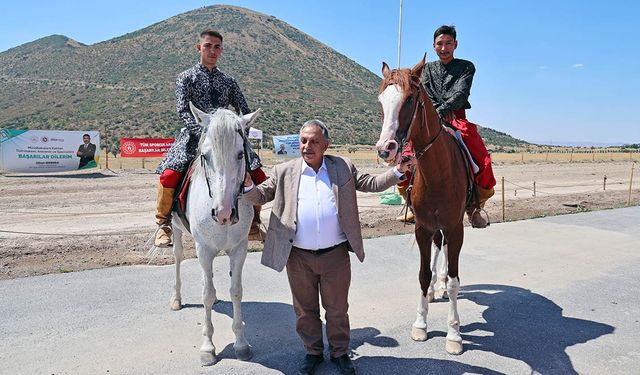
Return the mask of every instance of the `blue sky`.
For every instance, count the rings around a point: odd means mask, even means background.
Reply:
[[[455,56],[473,61],[477,69],[470,101],[473,108],[467,113],[470,120],[528,141],[558,144],[573,142],[596,143],[640,143],[640,122],[634,111],[640,104],[638,89],[640,85],[640,28],[636,26],[640,15],[640,2],[628,0],[613,1],[545,0],[465,0],[442,2],[422,0],[403,0],[402,66],[413,66],[427,51],[427,60],[433,60],[432,33],[440,24],[453,24],[457,26],[459,46]],[[178,1],[117,0],[113,1],[26,1],[5,3],[0,14],[0,52],[50,34],[63,34],[85,44],[91,44],[134,31],[177,14],[214,3],[185,0]],[[328,45],[379,75],[382,61],[397,66],[398,9],[400,0],[271,0],[237,0],[224,2],[275,16]]]

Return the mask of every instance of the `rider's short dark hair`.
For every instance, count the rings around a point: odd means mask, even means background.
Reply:
[[[447,35],[451,36],[455,41],[456,39],[456,30],[454,25],[441,25],[434,33],[434,41],[438,36],[443,35]]]
[[[203,38],[205,35],[218,38],[221,41],[223,41],[223,38],[220,32],[217,31],[212,29],[206,29],[200,33],[200,38]]]

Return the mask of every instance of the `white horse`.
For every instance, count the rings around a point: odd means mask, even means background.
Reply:
[[[233,306],[233,319],[232,328],[236,338],[234,348],[237,359],[248,360],[252,357],[251,347],[244,336],[244,325],[241,312],[242,286],[242,270],[247,254],[248,241],[247,237],[254,212],[251,204],[239,197],[248,165],[247,142],[244,131],[256,118],[260,110],[240,117],[233,112],[226,109],[218,109],[211,115],[198,109],[190,103],[191,112],[203,129],[196,161],[198,165],[193,174],[186,207],[186,216],[190,224],[190,232],[194,239],[198,259],[202,268],[203,282],[203,301],[205,316],[203,331],[203,343],[200,349],[200,359],[203,366],[216,364],[216,349],[212,341],[213,327],[211,317],[213,304],[217,302],[216,291],[213,282],[213,260],[220,251],[225,251],[229,258],[231,279],[230,296]],[[183,232],[189,232],[180,218],[174,212],[172,221],[173,227],[173,249],[176,267],[176,277],[175,292],[171,300],[171,308],[178,311],[181,307],[181,290],[180,263],[184,259],[182,239]]]

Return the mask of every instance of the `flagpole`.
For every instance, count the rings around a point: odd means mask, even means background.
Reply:
[[[399,7],[399,21],[398,42],[398,62],[397,66],[398,70],[400,68],[401,52],[401,46],[402,26],[402,0],[400,0]]]

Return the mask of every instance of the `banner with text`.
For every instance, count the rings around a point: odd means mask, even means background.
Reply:
[[[137,157],[141,158],[148,157],[164,157],[174,141],[174,138],[120,138],[120,153],[121,157]]]
[[[99,161],[100,139],[100,131],[65,131],[43,130],[26,130],[2,129],[0,133],[0,169],[4,172],[31,172],[35,173],[50,172],[56,172],[72,170],[93,168],[97,167]]]
[[[299,134],[293,134],[291,135],[285,135],[273,136],[274,153],[278,156],[287,157],[300,157],[299,142],[300,137]]]

